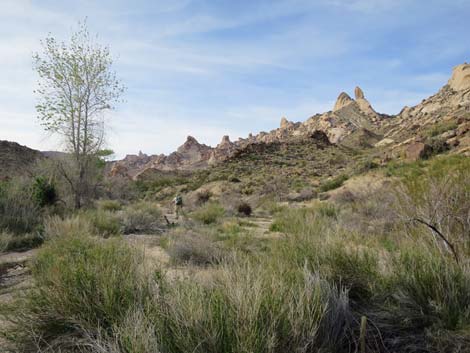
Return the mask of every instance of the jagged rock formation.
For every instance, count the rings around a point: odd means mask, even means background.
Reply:
[[[214,164],[225,160],[229,157],[233,155],[233,154],[237,148],[235,143],[231,142],[229,136],[225,135],[224,137],[223,135],[222,141],[211,151],[211,155],[208,161],[209,164]]]
[[[355,148],[375,148],[393,150],[405,147],[423,138],[429,128],[439,123],[452,123],[452,129],[446,130],[442,136],[450,146],[457,148],[464,152],[470,148],[470,64],[464,64],[455,67],[448,83],[436,94],[424,100],[414,107],[406,107],[396,116],[390,116],[376,112],[360,87],[355,87],[353,100],[345,91],[339,95],[332,111],[312,116],[304,122],[291,122],[285,117],[281,118],[280,127],[269,132],[261,132],[256,135],[251,134],[245,139],[241,138],[233,142],[227,136],[214,148],[199,143],[190,135],[184,144],[175,152],[169,155],[130,155],[114,164],[111,174],[121,174],[125,173],[134,178],[147,169],[163,171],[200,169],[225,161],[253,145],[280,143],[288,143],[292,141],[306,140],[314,136],[320,139],[324,145],[333,144],[341,144]]]
[[[356,86],[355,91],[355,96],[356,102],[359,106],[360,110],[372,118],[373,122],[379,119],[379,115],[377,113],[372,107],[368,100],[366,99],[364,94],[361,88]]]
[[[353,103],[354,102],[353,100],[347,93],[343,92],[338,96],[333,111],[335,112],[340,110],[345,107]]]

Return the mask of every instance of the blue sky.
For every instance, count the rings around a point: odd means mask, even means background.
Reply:
[[[32,69],[31,54],[39,49],[39,40],[50,32],[65,40],[75,28],[78,21],[87,17],[90,30],[98,34],[101,42],[109,45],[115,59],[115,69],[127,88],[125,100],[109,118],[108,144],[118,157],[141,150],[147,153],[167,153],[173,151],[190,134],[205,144],[216,145],[226,133],[233,139],[277,127],[282,116],[295,121],[302,121],[317,113],[330,110],[341,90],[352,94],[356,85],[361,86],[372,105],[380,112],[397,114],[404,105],[414,105],[435,92],[448,81],[453,66],[470,60],[470,0],[237,0],[144,0],[83,0],[79,1],[47,0],[0,0],[0,139],[12,140],[39,149],[61,149],[58,140],[45,134],[36,120],[34,88],[38,79]]]

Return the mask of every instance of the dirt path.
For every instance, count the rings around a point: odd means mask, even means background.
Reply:
[[[28,287],[31,283],[30,269],[28,263],[34,256],[38,250],[34,249],[24,252],[13,252],[4,254],[0,254],[0,303],[11,300],[15,292]]]

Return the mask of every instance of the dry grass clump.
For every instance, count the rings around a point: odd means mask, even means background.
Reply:
[[[199,192],[198,192],[196,196],[196,204],[200,206],[206,203],[210,200],[213,195],[211,191],[209,190],[203,190]]]
[[[175,234],[170,240],[167,250],[173,262],[177,264],[189,264],[201,266],[202,265],[213,265],[218,263],[223,259],[224,253],[222,248],[211,240],[209,237],[190,232],[191,233],[179,234]]]
[[[162,217],[162,213],[159,207],[155,203],[143,201],[128,205],[119,214],[122,226],[122,230],[124,234],[128,234],[140,232],[147,232],[152,233],[161,231]]]
[[[86,235],[93,235],[93,226],[89,219],[82,214],[76,214],[78,215],[71,216],[64,219],[58,216],[52,216],[45,219],[44,224],[44,237],[47,239],[56,239],[64,237],[72,237]]]
[[[115,200],[101,200],[97,202],[97,208],[106,211],[115,212],[120,210],[122,209],[122,205],[119,201]]]

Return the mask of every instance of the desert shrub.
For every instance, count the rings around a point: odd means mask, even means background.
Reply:
[[[399,214],[407,229],[411,233],[438,246],[445,253],[449,253],[455,257],[470,254],[470,217],[470,177],[468,173],[470,169],[470,160],[464,157],[456,156],[449,157],[445,156],[429,161],[421,173],[409,175],[403,178],[395,191],[397,199],[394,205],[395,211]]]
[[[58,199],[57,191],[54,184],[50,181],[43,177],[35,177],[32,187],[32,197],[39,207],[43,207],[55,204]]]
[[[65,237],[55,238],[40,250],[33,267],[33,276],[37,286],[27,292],[19,304],[11,307],[8,318],[10,322],[8,336],[15,344],[18,351],[41,351],[45,349],[56,351],[68,351],[71,347],[76,351],[90,347],[85,332],[97,333],[100,329],[109,332],[116,325],[121,324],[132,309],[141,307],[150,295],[149,283],[143,277],[140,268],[142,257],[125,244],[116,240],[105,242],[85,236]]]
[[[246,216],[248,216],[248,217],[252,214],[252,210],[251,206],[247,203],[246,202],[242,202],[237,206],[237,210],[239,214]]]
[[[225,214],[225,210],[217,203],[207,203],[207,204],[191,213],[191,217],[195,220],[201,223],[206,225],[215,223],[221,219]]]
[[[196,204],[198,205],[202,205],[208,202],[212,196],[212,192],[211,192],[208,190],[203,190],[199,192],[198,192],[196,196]]]
[[[121,234],[121,221],[119,217],[115,212],[102,210],[91,210],[85,213],[86,216],[90,221],[94,229],[93,230],[94,233],[100,236],[107,237]]]
[[[40,208],[32,197],[31,185],[29,181],[21,179],[15,182],[11,181],[0,185],[0,230],[7,230],[11,232],[19,234],[36,232],[41,223],[42,219],[42,213]]]
[[[178,235],[174,237],[168,245],[167,250],[173,262],[177,264],[185,264],[204,265],[217,264],[223,259],[223,252],[220,246],[217,245],[207,237],[198,234],[190,233],[191,234]]]
[[[427,140],[426,143],[427,143],[429,147],[426,152],[423,156],[423,159],[428,159],[435,155],[437,155],[445,152],[449,150],[450,148],[445,139],[438,138],[434,137]]]
[[[101,200],[97,202],[97,208],[101,210],[106,211],[114,212],[118,211],[122,209],[122,205],[119,201],[115,200]]]
[[[129,234],[135,232],[159,232],[161,228],[161,220],[162,214],[160,208],[155,203],[143,201],[132,204],[124,208],[119,214],[122,226],[123,234]]]
[[[341,175],[329,180],[328,180],[324,182],[320,185],[320,191],[322,192],[326,192],[331,190],[336,189],[343,185],[344,182],[348,179],[348,175]]]

